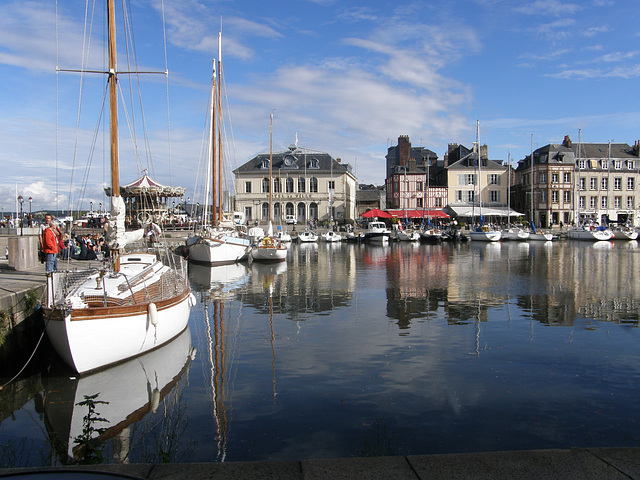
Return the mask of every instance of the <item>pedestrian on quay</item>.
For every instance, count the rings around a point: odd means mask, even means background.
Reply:
[[[56,220],[50,219],[48,228],[45,229],[43,233],[43,251],[46,256],[45,271],[49,273],[57,270],[57,255],[60,250],[60,241],[58,224]]]

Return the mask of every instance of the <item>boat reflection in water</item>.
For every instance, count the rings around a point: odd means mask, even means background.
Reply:
[[[195,353],[191,343],[191,334],[188,327],[180,336],[162,347],[118,365],[86,376],[69,376],[62,372],[44,379],[44,404],[45,424],[62,464],[83,462],[102,449],[106,440],[116,437],[120,441],[112,445],[115,462],[130,462],[132,426],[150,413],[155,413],[168,394],[175,390],[178,383],[188,370]],[[95,411],[90,414],[90,405],[95,406]],[[167,414],[169,409],[165,406],[163,414]]]
[[[249,275],[249,270],[246,263],[234,263],[234,264],[215,266],[212,267],[195,264],[189,264],[189,278],[195,291],[202,293],[212,294],[229,293],[240,287],[247,282]]]

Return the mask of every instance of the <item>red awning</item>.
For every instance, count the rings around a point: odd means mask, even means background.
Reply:
[[[402,218],[449,218],[449,215],[441,210],[387,210],[393,217]]]
[[[369,218],[376,218],[374,217],[383,218],[392,218],[391,214],[386,212],[379,209],[371,209],[361,215],[362,217]]]

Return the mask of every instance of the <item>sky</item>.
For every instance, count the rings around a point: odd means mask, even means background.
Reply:
[[[396,145],[399,135],[409,135],[412,145],[428,147],[442,158],[451,142],[471,147],[476,138],[476,121],[480,123],[480,142],[488,145],[490,159],[517,162],[534,149],[549,143],[560,143],[567,134],[576,143],[580,130],[582,142],[613,142],[633,144],[640,139],[640,36],[637,0],[488,0],[382,1],[303,0],[267,2],[263,0],[132,0],[127,6],[137,62],[127,66],[125,34],[119,29],[118,70],[168,72],[168,76],[153,74],[121,76],[121,185],[137,179],[144,168],[160,183],[187,188],[187,196],[195,199],[205,132],[213,60],[218,54],[218,33],[221,28],[227,160],[233,169],[269,149],[269,116],[273,113],[273,151],[293,144],[325,152],[351,165],[360,183],[384,184],[386,148]],[[1,0],[0,5],[0,76],[3,85],[0,104],[0,207],[7,212],[15,210],[15,196],[32,197],[32,210],[86,208],[108,202],[102,189],[109,184],[108,145],[100,114],[106,80],[103,75],[70,73],[58,69],[104,69],[104,5],[73,0]],[[128,94],[128,87],[142,92],[142,104]]]

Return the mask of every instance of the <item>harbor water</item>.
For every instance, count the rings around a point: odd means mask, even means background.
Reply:
[[[537,243],[392,244],[384,246],[327,243],[290,245],[286,263],[189,268],[196,304],[191,313],[189,329],[175,341],[147,355],[88,376],[76,376],[61,363],[45,342],[23,375],[0,392],[0,467],[55,465],[80,461],[100,463],[255,461],[583,447],[637,446],[640,442],[640,283],[640,251],[637,242],[561,242]],[[10,377],[9,372],[0,372],[3,385]]]

